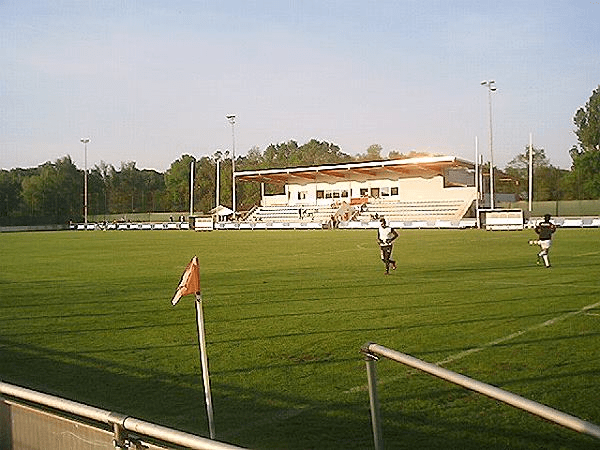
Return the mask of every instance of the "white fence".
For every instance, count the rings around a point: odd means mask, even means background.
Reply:
[[[238,450],[242,448],[154,424],[121,414],[100,409],[90,406],[6,383],[0,381],[0,450],[25,450],[72,449],[84,450],[135,449],[161,450],[170,448],[174,445],[200,450]]]
[[[88,223],[87,227],[83,224],[72,224],[69,229],[78,231],[109,230],[193,230],[200,231],[221,230],[279,230],[284,229],[309,230],[329,228],[328,223],[300,221],[261,221],[257,222],[247,221],[235,221],[212,222],[212,219],[196,219],[193,227],[187,222],[167,222],[161,223],[139,222],[129,222],[105,224]],[[477,220],[473,218],[464,218],[459,221],[445,220],[424,221],[402,221],[390,220],[390,225],[395,228],[402,229],[464,229],[477,227]],[[526,228],[533,228],[542,218],[531,218],[525,221],[520,213],[510,217],[498,217],[490,216],[484,227],[489,230],[522,230]],[[600,217],[553,217],[552,221],[558,226],[564,228],[600,228]],[[379,226],[379,222],[375,220],[367,221],[342,221],[337,224],[338,229],[375,229]],[[4,230],[7,231],[27,231],[23,230]],[[1,227],[0,231],[4,231]]]
[[[443,368],[437,365],[425,362],[411,356],[385,347],[375,343],[366,343],[361,350],[365,357],[367,368],[372,424],[376,450],[383,450],[383,441],[377,387],[376,362],[381,356],[419,370],[502,402],[578,432],[590,435],[600,440],[600,427],[594,424],[509,392],[488,384],[470,378]]]

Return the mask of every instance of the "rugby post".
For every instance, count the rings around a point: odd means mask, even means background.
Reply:
[[[194,256],[186,268],[182,276],[171,303],[174,307],[183,296],[191,294],[195,295],[196,320],[197,324],[199,349],[207,413],[210,438],[215,440],[215,432],[210,384],[206,348],[202,300],[199,278],[199,266],[197,256]]]

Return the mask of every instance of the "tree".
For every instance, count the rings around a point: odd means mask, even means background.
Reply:
[[[343,153],[337,145],[323,141],[312,139],[308,142],[300,146],[293,140],[283,143],[269,145],[265,150],[260,161],[259,166],[253,169],[266,168],[278,168],[308,166],[331,163],[337,163],[349,161],[352,159],[348,154]],[[251,156],[255,161],[259,159],[255,151]]]
[[[83,203],[83,174],[79,172],[68,155],[53,162],[48,162],[38,167],[37,173],[23,179],[22,184],[22,194],[28,207],[28,215],[35,216],[47,217],[58,223],[78,218],[82,215]]]
[[[600,85],[593,92],[585,106],[578,109],[574,117],[575,131],[579,143],[571,149],[570,153],[573,163],[568,179],[569,192],[571,197],[581,199],[594,199],[600,197]]]
[[[575,133],[578,138],[579,148],[577,149],[579,153],[590,151],[596,151],[600,150],[600,86],[593,91],[593,92],[585,106],[578,109],[573,119],[576,127]]]
[[[263,153],[263,168],[276,168],[295,167],[300,166],[298,155],[298,143],[293,140],[288,141],[288,142],[276,144],[270,144]]]
[[[106,214],[110,213],[110,198],[111,174],[115,172],[114,167],[105,163],[106,162],[102,161],[91,169],[88,178],[88,190],[90,197],[89,213],[93,215]]]
[[[355,157],[357,161],[375,161],[384,159],[381,153],[383,149],[381,145],[377,144],[373,144],[369,146],[364,154],[359,154]]]
[[[528,199],[529,173],[529,146],[525,146],[524,151],[513,158],[507,165],[503,172],[508,176],[504,178],[510,181],[509,183],[501,184],[502,178],[498,178],[499,183],[498,190],[501,192],[508,192],[516,194],[521,198]],[[534,148],[532,158],[534,178],[533,189],[533,198],[537,201],[550,200],[552,189],[548,185],[551,181],[553,177],[548,177],[549,169],[552,168],[543,148]]]
[[[70,156],[65,157],[57,160],[54,165],[55,171],[55,192],[56,198],[55,203],[56,207],[55,212],[56,217],[62,221],[66,218],[70,219],[79,215],[81,210],[83,187],[83,175],[77,168],[72,161]]]
[[[7,219],[15,214],[19,211],[21,194],[21,183],[19,178],[14,170],[8,171],[4,170],[0,170],[0,218],[1,222],[7,225],[11,222]]]
[[[577,199],[595,199],[600,198],[600,150],[589,150],[584,152],[579,153],[573,160],[571,171],[566,178],[566,184],[570,198]]]
[[[342,153],[338,145],[319,140],[312,139],[298,148],[298,152],[300,165],[310,166],[333,163],[331,164],[346,162],[352,159],[349,155]]]
[[[179,159],[173,162],[168,170],[164,174],[166,193],[166,207],[172,211],[184,211],[188,209],[189,205],[190,173],[191,162],[197,160],[192,156],[185,154]]]
[[[215,207],[216,177],[216,172],[217,160],[224,156],[219,152],[212,157],[205,156],[199,159],[195,165],[195,178],[194,201],[194,210],[206,213]]]

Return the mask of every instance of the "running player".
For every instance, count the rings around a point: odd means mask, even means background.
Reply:
[[[549,260],[549,250],[551,246],[552,238],[553,233],[556,231],[556,225],[550,221],[551,215],[547,213],[544,217],[544,221],[538,223],[535,228],[535,232],[539,235],[539,240],[530,240],[529,245],[539,245],[541,251],[538,254],[537,264],[539,265],[543,262],[546,268],[552,267]]]
[[[394,270],[396,270],[396,262],[391,259],[393,245],[393,241],[398,237],[398,233],[394,229],[387,225],[385,218],[380,218],[380,224],[378,228],[378,241],[381,253],[381,258],[385,266],[385,275],[389,274],[390,267]]]

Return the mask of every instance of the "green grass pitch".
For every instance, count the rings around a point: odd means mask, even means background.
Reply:
[[[0,235],[0,380],[9,382],[208,437],[192,295],[174,307],[169,303],[186,265],[195,254],[199,259],[216,431],[219,440],[255,449],[364,449],[373,448],[365,365],[358,349],[369,340],[448,368],[600,425],[600,229],[558,229],[551,252],[552,269],[535,266],[537,248],[527,245],[534,232],[487,232],[479,230],[401,230],[393,252],[399,269],[385,277],[374,230],[258,231],[200,233],[168,231],[17,233]],[[528,449],[597,449],[600,442],[390,361],[377,363],[385,448]]]

